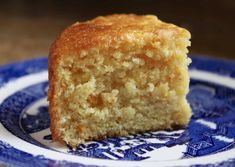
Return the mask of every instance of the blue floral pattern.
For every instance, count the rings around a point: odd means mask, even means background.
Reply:
[[[204,156],[232,149],[234,149],[235,143],[235,90],[220,85],[192,79],[190,85],[190,92],[187,97],[192,108],[193,114],[188,127],[184,130],[180,130],[173,132],[151,132],[123,137],[109,138],[104,140],[91,142],[86,144],[82,144],[74,150],[69,148],[67,153],[79,156],[107,159],[130,160],[141,161],[150,158],[151,154],[146,154],[163,147],[170,148],[179,145],[186,145],[186,150],[182,154],[180,159],[184,159]],[[49,128],[50,124],[47,105],[37,107],[38,112],[33,115],[27,112],[26,108],[46,96],[46,89],[49,82],[43,82],[28,87],[17,92],[5,99],[0,106],[0,123],[9,131],[18,137],[33,144],[44,148],[51,149],[31,137],[30,134],[36,133]],[[36,157],[24,152],[18,150],[6,143],[0,140],[0,161],[15,166],[25,166],[25,163],[32,165],[43,166],[51,165],[52,166],[74,166],[78,165],[82,166],[86,165],[64,161],[57,161],[40,156]],[[10,65],[0,68],[0,87],[12,80],[30,74],[39,72],[47,68],[47,59],[43,58],[36,61],[33,60]],[[215,73],[233,78],[235,78],[235,64],[232,62],[203,58],[193,57],[193,62],[189,69],[198,69]],[[220,163],[204,165],[207,166],[231,166],[235,165],[235,159],[231,159]],[[42,138],[51,142],[51,135],[49,133]],[[27,161],[21,161],[19,157],[25,157]]]

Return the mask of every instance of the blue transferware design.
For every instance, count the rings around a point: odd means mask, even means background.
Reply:
[[[23,115],[21,119],[21,125],[26,133],[28,134],[40,131],[46,129],[50,127],[50,122],[48,110],[48,106],[41,106],[38,108],[38,112],[37,115],[32,115],[25,113]]]
[[[48,65],[48,63],[47,58],[40,58],[36,59],[20,62],[12,64],[7,65],[0,67],[0,87],[1,87],[6,83],[17,78],[30,74],[37,73],[47,69]]]
[[[210,84],[192,80],[190,86],[191,89],[187,99],[189,100],[193,111],[193,115],[189,124],[188,132],[190,137],[190,140],[187,147],[187,151],[184,155],[192,157],[201,156],[226,150],[234,147],[235,143],[235,105],[234,107],[235,98],[234,100],[235,91],[222,86]],[[209,122],[213,122],[216,126],[215,130],[197,122],[198,119],[202,119]],[[215,136],[227,137],[231,142],[220,140]]]
[[[161,147],[172,147],[178,144],[187,144],[187,150],[182,158],[194,157],[201,156],[233,148],[235,142],[226,142],[215,139],[212,137],[218,135],[227,137],[235,140],[235,131],[233,130],[235,126],[234,101],[233,95],[235,94],[235,91],[224,87],[199,81],[191,80],[190,92],[188,98],[194,112],[188,128],[183,133],[181,132],[171,134],[159,133],[147,133],[118,138],[109,138],[101,141],[97,141],[89,144],[81,144],[75,151],[71,149],[69,153],[82,156],[90,157],[94,157],[106,159],[113,159],[106,155],[108,154],[120,160],[142,160],[150,158],[143,155],[147,152],[150,152]],[[1,106],[2,110],[1,117],[3,125],[14,134],[23,139],[38,145],[41,146],[41,144],[31,138],[28,134],[37,132],[49,128],[49,117],[47,109],[47,106],[39,106],[37,115],[32,115],[25,113],[20,113],[26,108],[25,104],[29,105],[39,99],[46,96],[45,88],[47,87],[47,82],[38,84],[32,86],[14,94],[4,101]],[[204,125],[197,123],[198,118],[203,120],[216,123],[218,129],[211,129]],[[149,142],[145,139],[154,139],[156,138],[166,142],[154,143]],[[9,105],[12,109],[16,108],[14,113],[9,115]],[[21,103],[13,104],[20,96]],[[51,140],[50,134],[44,137],[45,140]],[[220,99],[221,94],[226,94],[226,99]],[[20,122],[23,130],[18,126],[16,122]],[[127,146],[124,150],[120,147]],[[21,119],[18,115],[22,114]],[[33,92],[33,90],[42,90]],[[18,121],[14,119],[18,117]]]
[[[106,159],[113,159],[106,155],[110,155],[116,159],[121,160],[134,160],[136,161],[148,159],[150,157],[143,155],[154,150],[165,146],[167,147],[171,147],[177,144],[184,144],[187,140],[188,136],[185,135],[185,133],[181,134],[182,133],[177,133],[170,135],[165,134],[144,133],[144,134],[125,137],[119,138],[111,138],[93,143],[89,144],[83,144],[78,147],[75,151],[70,151],[71,153],[82,156],[94,157]],[[156,138],[162,141],[165,141],[165,143],[157,143],[149,142],[144,139],[154,139]],[[128,147],[128,149],[122,149],[123,145]]]
[[[186,151],[182,153],[182,159],[204,156],[221,152],[234,148],[235,144],[235,90],[219,85],[202,81],[195,80],[191,80],[190,87],[190,91],[188,98],[193,111],[193,115],[190,121],[188,128],[171,133],[157,133],[153,132],[118,138],[110,138],[99,141],[95,141],[85,144],[80,145],[76,150],[69,149],[68,153],[80,156],[101,158],[106,159],[133,160],[146,160],[151,157],[144,155],[147,153],[163,147],[173,147],[177,145],[186,145]],[[50,122],[46,105],[40,106],[36,115],[32,115],[27,112],[26,108],[46,96],[47,82],[43,82],[31,86],[17,92],[7,98],[0,106],[0,121],[4,126],[8,130],[15,135],[24,140],[44,148],[51,149],[31,137],[30,134],[42,131],[48,128]],[[64,161],[57,161],[43,157],[35,157],[29,154],[16,149],[4,142],[0,141],[0,160],[7,164],[11,164],[14,166],[20,166],[27,162],[13,157],[25,157],[30,165],[46,166],[50,164],[53,166],[74,165],[87,166],[82,164],[72,163]],[[0,86],[13,79],[29,74],[39,72],[46,69],[47,63],[46,58],[37,60],[39,65],[33,60],[3,67],[0,71]],[[193,57],[193,63],[190,68],[203,70],[220,74],[235,78],[235,65],[231,62],[199,58]],[[216,164],[207,164],[210,166],[231,166],[235,165],[235,158]],[[43,137],[46,140],[51,140],[51,135],[48,134]],[[148,139],[157,139],[161,142],[152,142]],[[208,122],[214,126],[207,126]]]
[[[50,159],[48,159],[42,156],[33,156],[30,154],[21,151],[16,149],[10,145],[1,141],[0,142],[0,167],[1,165],[2,164],[11,166],[22,167],[49,167],[47,166],[54,167],[52,166],[61,167],[65,167],[63,166],[70,167],[100,167],[96,165],[85,165],[81,163],[76,163],[65,161],[57,161]]]
[[[26,124],[23,118],[22,121],[21,120],[21,115],[23,110],[33,102],[45,96],[46,95],[45,91],[44,91],[48,84],[47,82],[45,83],[39,84],[35,86],[30,87],[27,89],[18,92],[13,95],[15,96],[10,96],[1,104],[0,105],[0,121],[9,131],[13,133],[17,136],[31,143],[45,147],[40,143],[34,140],[26,133],[25,132],[29,131],[26,125],[23,131],[19,125],[19,123],[22,122],[22,126]],[[41,130],[43,129],[41,128],[45,126],[45,124],[39,124],[37,125],[42,127],[35,127],[34,125],[35,130]],[[27,122],[28,124],[33,121],[31,120]],[[38,114],[41,115],[41,113]],[[48,123],[47,126],[49,125]]]

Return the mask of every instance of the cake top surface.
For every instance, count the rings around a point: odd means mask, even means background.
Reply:
[[[120,43],[125,44],[135,43],[140,46],[145,38],[157,38],[157,40],[161,41],[163,36],[171,36],[174,38],[182,37],[186,38],[190,38],[190,35],[188,31],[175,25],[163,22],[153,15],[146,15],[124,14],[114,14],[107,16],[99,16],[92,20],[84,22],[77,22],[64,30],[53,44],[51,48],[50,58],[54,58],[54,56],[73,55],[78,55],[84,50],[98,47],[99,49],[106,48],[119,48]]]

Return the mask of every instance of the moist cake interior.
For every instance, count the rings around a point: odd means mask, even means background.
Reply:
[[[190,115],[190,108],[185,98],[188,91],[188,86],[189,78],[187,74],[188,68],[190,61],[186,54],[188,52],[187,48],[190,44],[188,38],[182,37],[173,42],[170,34],[166,34],[162,37],[164,42],[144,43],[145,39],[142,42],[144,47],[140,47],[130,42],[128,47],[124,48],[111,47],[101,50],[97,48],[91,48],[87,50],[81,50],[80,56],[64,56],[63,59],[56,68],[57,76],[57,88],[63,88],[56,90],[57,109],[56,114],[59,115],[57,125],[57,129],[60,133],[60,137],[70,145],[75,146],[88,140],[95,139],[101,139],[110,136],[120,136],[153,130],[164,129],[170,129],[175,125],[186,125]]]

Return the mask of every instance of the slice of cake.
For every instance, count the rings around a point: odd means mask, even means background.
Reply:
[[[73,147],[90,140],[116,136],[124,136],[130,134],[167,129],[171,129],[176,126],[183,126],[187,125],[191,114],[190,107],[186,99],[186,94],[188,93],[189,79],[188,66],[191,60],[187,57],[190,34],[187,30],[161,21],[156,16],[148,15],[143,16],[133,15],[117,14],[103,17],[99,17],[87,22],[76,23],[64,30],[51,47],[49,59],[49,109],[51,120],[51,130],[53,139],[63,141]]]

